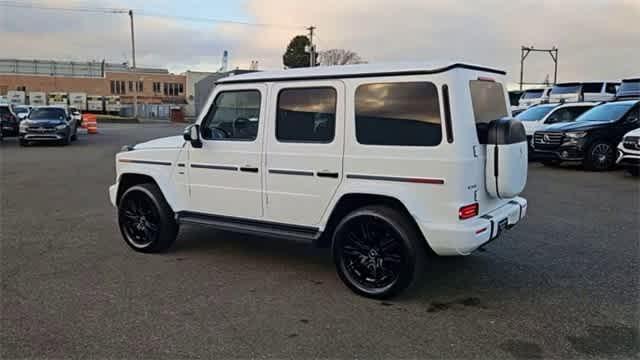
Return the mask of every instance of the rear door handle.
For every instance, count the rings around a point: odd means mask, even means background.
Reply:
[[[240,171],[245,172],[249,172],[256,173],[260,170],[257,167],[245,166],[241,167],[240,166]]]
[[[333,178],[337,178],[339,177],[339,173],[337,172],[321,171],[319,171],[315,174],[319,177]]]

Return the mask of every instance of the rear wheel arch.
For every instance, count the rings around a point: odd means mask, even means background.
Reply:
[[[431,248],[423,235],[415,219],[401,200],[395,197],[386,195],[363,193],[348,193],[341,196],[333,208],[327,222],[322,235],[315,244],[319,247],[328,249],[331,245],[333,234],[337,226],[343,218],[352,212],[358,209],[370,206],[384,206],[396,210],[406,218],[415,228],[425,242],[428,248]]]

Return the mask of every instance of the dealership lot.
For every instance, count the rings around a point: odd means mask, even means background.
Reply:
[[[529,213],[525,222],[471,257],[432,259],[424,285],[417,291],[388,302],[375,301],[355,296],[337,278],[328,251],[293,242],[236,235],[202,228],[184,227],[173,250],[160,256],[133,253],[122,240],[115,221],[115,212],[107,200],[107,187],[114,181],[114,155],[123,145],[182,132],[178,124],[145,124],[101,126],[99,135],[82,135],[72,146],[36,146],[20,149],[16,138],[7,138],[0,146],[1,195],[0,250],[1,294],[0,357],[229,358],[266,357],[289,358],[327,357],[392,358],[630,358],[640,352],[640,258],[640,182],[619,171],[600,173],[586,172],[574,167],[548,168],[532,162],[529,167],[529,181],[524,195],[529,201]]]

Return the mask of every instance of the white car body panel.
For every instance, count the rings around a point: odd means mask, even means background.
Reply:
[[[240,75],[220,80],[204,107],[209,109],[220,92],[248,89],[260,90],[261,95],[260,116],[257,137],[255,141],[202,140],[202,147],[198,148],[176,136],[153,140],[135,146],[134,150],[122,152],[116,156],[117,182],[109,189],[110,199],[116,206],[119,182],[124,174],[147,174],[157,183],[174,212],[187,211],[197,213],[236,217],[324,230],[335,206],[345,196],[352,194],[370,194],[390,197],[401,202],[415,220],[432,249],[440,255],[466,255],[497,235],[499,229],[492,225],[491,214],[511,227],[526,215],[527,201],[516,194],[507,199],[492,197],[485,190],[486,146],[478,144],[469,86],[469,81],[490,79],[503,84],[504,76],[480,70],[454,68],[440,72],[405,75],[377,75],[401,70],[409,72],[424,70],[425,66],[386,67],[381,65],[358,65],[327,68],[301,69]],[[441,116],[443,107],[441,91],[444,84],[450,85],[451,124],[455,142],[447,142],[444,123],[442,141],[438,146],[390,146],[362,145],[355,140],[354,95],[358,85],[369,83],[400,82],[404,81],[429,81],[438,88]],[[338,94],[335,135],[332,143],[282,143],[275,138],[275,119],[277,95],[282,88],[329,86],[335,88]],[[466,220],[459,220],[459,207],[478,202],[481,216]],[[313,173],[308,176],[284,176],[273,169]],[[330,75],[336,79],[304,80],[304,76],[319,76]],[[339,173],[336,178],[318,177],[317,172]],[[195,123],[201,124],[209,111],[203,111]],[[257,172],[236,171],[242,167],[258,168]],[[503,90],[505,105],[509,104],[507,92]],[[229,83],[239,79],[253,83]],[[279,81],[261,81],[265,77]]]
[[[151,149],[175,149],[182,148],[185,143],[185,141],[182,136],[171,136],[169,137],[160,138],[137,144],[135,147],[136,150]]]
[[[571,103],[557,106],[547,113],[542,119],[535,121],[522,121],[527,136],[533,136],[536,131],[539,131],[546,127],[550,118],[556,114],[561,110],[573,107],[585,107],[589,106],[592,107],[597,105],[597,102],[580,102],[578,103]]]
[[[639,128],[626,133],[623,138],[623,141],[618,144],[618,156],[616,162],[619,164],[623,163],[626,161],[631,161],[635,162],[640,163],[640,128]],[[636,137],[636,148],[632,149],[628,147],[625,147],[624,142],[627,137]]]

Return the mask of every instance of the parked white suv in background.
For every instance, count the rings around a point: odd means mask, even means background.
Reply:
[[[609,101],[614,100],[620,83],[618,82],[608,81],[610,82],[586,82],[562,83],[554,85],[549,95],[549,102],[553,103],[578,102],[583,101]]]
[[[391,297],[415,282],[421,276],[429,249],[439,255],[467,255],[516,225],[526,214],[528,201],[518,196],[525,186],[527,174],[527,146],[523,124],[510,118],[503,71],[475,65],[447,63],[438,65],[396,66],[355,65],[261,72],[220,79],[196,123],[186,129],[184,135],[154,140],[123,149],[116,157],[117,180],[109,190],[111,202],[118,208],[118,220],[125,242],[138,252],[161,252],[173,244],[180,223],[195,223],[233,231],[268,236],[293,238],[331,247],[337,271],[344,283],[358,294],[376,298]]]
[[[529,107],[548,102],[549,96],[550,90],[551,92],[551,87],[547,87],[540,89],[531,89],[525,90],[520,98],[519,103],[519,109],[525,110]]]
[[[599,104],[598,102],[581,102],[575,103],[560,104],[556,103],[552,104],[543,104],[532,107],[517,115],[515,119],[519,120],[523,123],[528,141],[530,142],[535,132],[542,129],[547,125],[563,122],[572,122],[580,115],[586,111]]]

